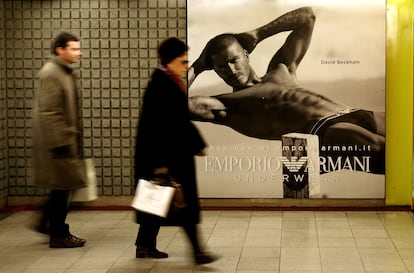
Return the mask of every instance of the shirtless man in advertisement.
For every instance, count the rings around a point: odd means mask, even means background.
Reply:
[[[320,146],[351,145],[369,147],[369,153],[373,161],[372,173],[385,173],[385,113],[352,108],[308,90],[300,86],[296,77],[296,71],[308,48],[311,41],[315,18],[312,8],[304,7],[286,13],[269,23],[254,30],[237,34],[220,34],[209,41],[197,60],[192,65],[188,73],[189,86],[202,71],[213,69],[227,84],[233,87],[233,92],[214,96],[189,96],[189,108],[193,120],[198,121],[210,122],[227,126],[244,135],[256,138],[274,140],[280,140],[282,135],[291,132],[300,133],[315,134],[319,136]],[[261,41],[271,36],[284,31],[291,31],[284,43],[271,59],[266,73],[262,78],[258,77],[249,63],[249,55]]]

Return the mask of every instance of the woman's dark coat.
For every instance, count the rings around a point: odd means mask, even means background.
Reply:
[[[180,225],[184,222],[193,223],[199,223],[199,205],[195,169],[194,155],[200,152],[206,145],[195,126],[191,121],[189,116],[187,96],[171,78],[162,69],[157,69],[153,72],[151,80],[144,95],[142,109],[137,131],[135,158],[135,178],[137,183],[139,178],[151,178],[155,168],[164,167],[168,167],[170,173],[182,186],[188,207],[185,212],[178,217],[169,217],[168,221],[161,222],[161,224],[167,224]],[[142,223],[146,221],[156,221],[161,219],[145,213],[137,212],[137,219],[138,223]]]

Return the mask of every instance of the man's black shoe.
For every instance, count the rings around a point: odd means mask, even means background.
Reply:
[[[69,248],[82,247],[85,245],[86,241],[86,240],[78,238],[77,237],[70,234],[66,237],[62,238],[56,238],[52,237],[50,238],[49,247],[52,248]]]

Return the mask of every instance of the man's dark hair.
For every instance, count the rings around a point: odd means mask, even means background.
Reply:
[[[64,48],[66,47],[68,42],[73,41],[79,41],[79,39],[74,35],[66,32],[62,32],[53,40],[52,45],[52,54],[57,55],[56,50],[56,48],[60,47]]]
[[[161,63],[162,65],[166,65],[176,58],[182,55],[186,52],[188,51],[188,46],[182,41],[175,37],[171,37],[161,42],[157,52]]]
[[[206,62],[206,66],[212,68],[213,66],[211,59],[211,56],[217,54],[221,51],[225,49],[235,42],[239,42],[235,35],[231,33],[225,33],[216,36],[208,41],[207,45],[206,46],[206,53],[207,57]]]

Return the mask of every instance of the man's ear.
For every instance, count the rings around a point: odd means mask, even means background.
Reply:
[[[56,55],[58,56],[62,54],[63,48],[64,47],[56,47],[55,50]]]

